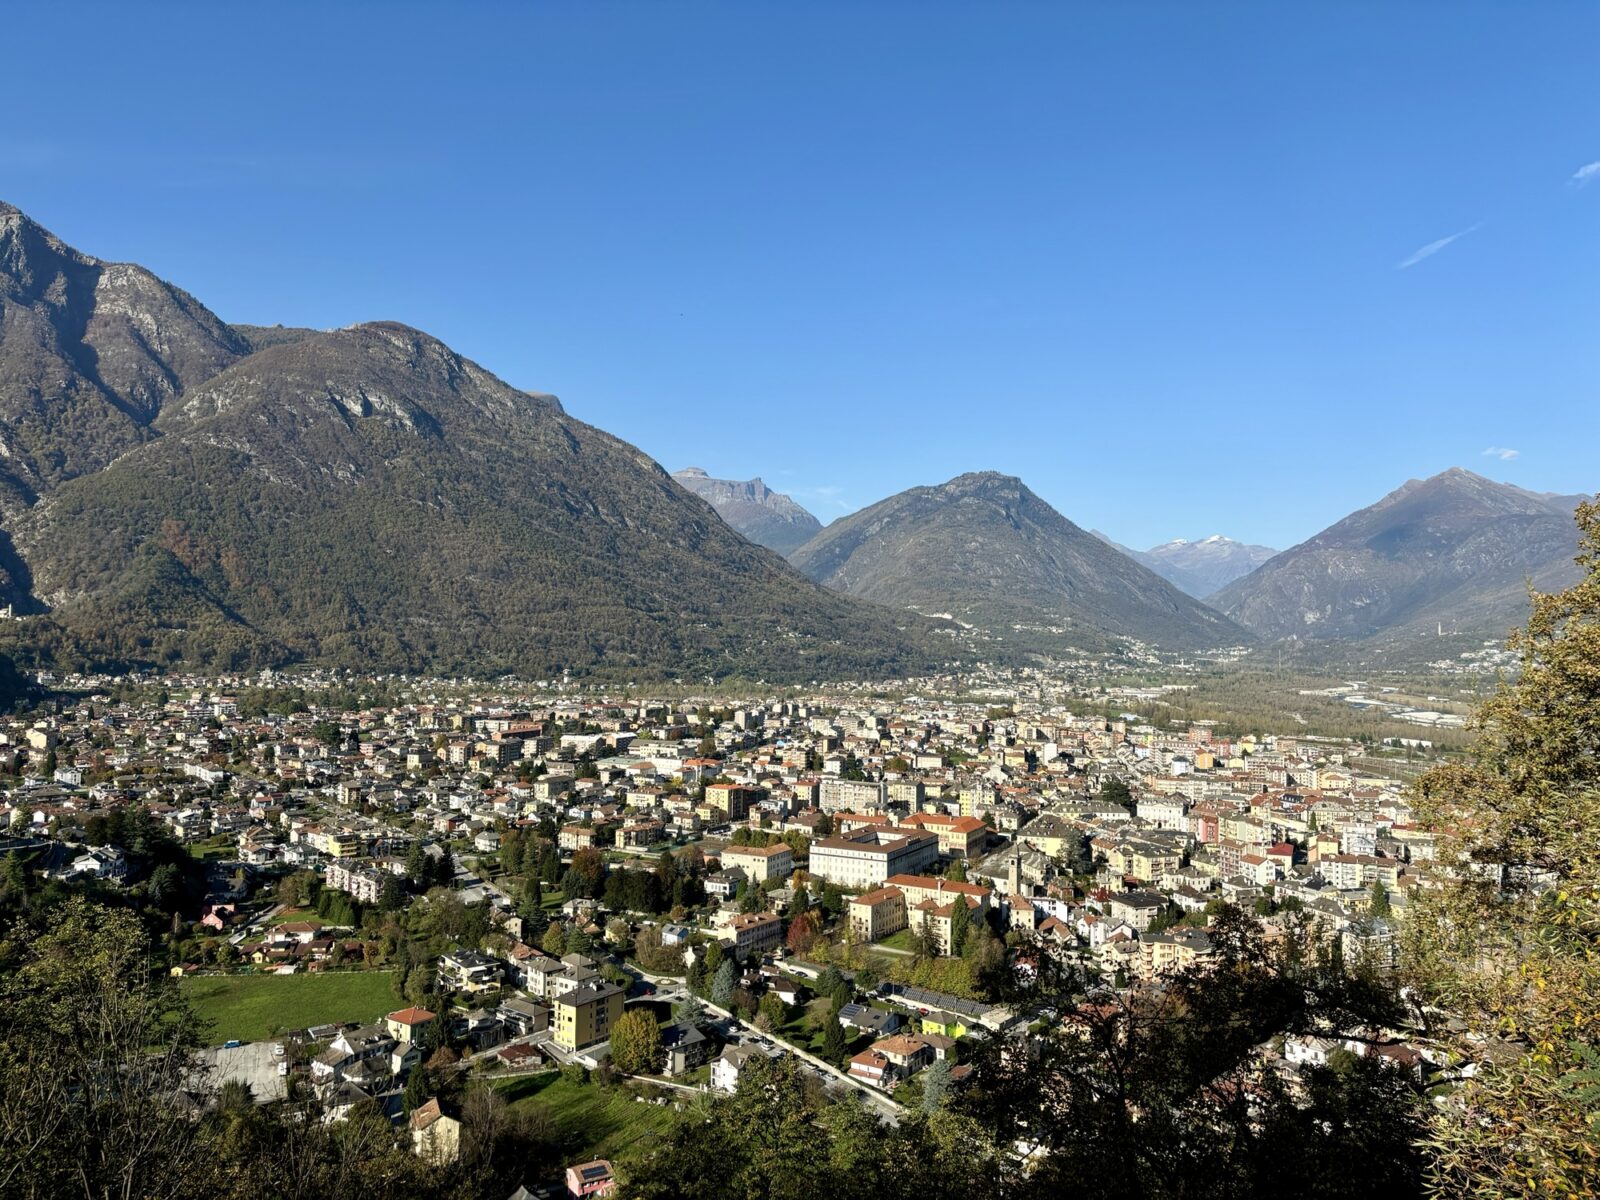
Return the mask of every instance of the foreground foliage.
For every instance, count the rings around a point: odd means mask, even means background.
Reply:
[[[1409,924],[1408,957],[1418,995],[1433,1007],[1466,1019],[1460,1052],[1483,1067],[1435,1121],[1433,1140],[1435,1183],[1442,1196],[1590,1196],[1600,1190],[1600,914],[1600,506],[1585,504],[1578,510],[1585,578],[1566,592],[1536,596],[1529,625],[1509,642],[1523,659],[1516,683],[1505,683],[1477,714],[1479,741],[1471,761],[1435,770],[1418,783],[1425,818],[1444,835],[1440,858],[1453,877],[1451,885],[1421,899]]]

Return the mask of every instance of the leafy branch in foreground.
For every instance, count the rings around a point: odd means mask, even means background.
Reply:
[[[1474,1073],[1436,1117],[1431,1138],[1434,1182],[1441,1196],[1594,1196],[1600,1171],[1600,1095],[1595,1088],[1600,1032],[1600,506],[1587,502],[1577,509],[1584,577],[1566,592],[1535,595],[1529,624],[1508,642],[1521,656],[1521,672],[1486,701],[1475,718],[1479,740],[1470,761],[1436,769],[1417,783],[1419,812],[1439,833],[1442,886],[1420,897],[1406,926],[1406,963],[1424,1012],[1458,1014],[1466,1026],[1457,1048]]]

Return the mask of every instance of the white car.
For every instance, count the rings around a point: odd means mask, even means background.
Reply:
[[[280,1077],[284,1077],[288,1075],[289,1071],[289,1064],[285,1061],[278,1064],[277,1072]]]

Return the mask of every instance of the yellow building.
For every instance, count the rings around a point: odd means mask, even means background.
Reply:
[[[849,902],[849,920],[851,927],[859,937],[868,942],[876,942],[907,927],[906,904],[904,894],[896,888],[885,887],[851,898]]]
[[[623,1014],[624,997],[621,989],[609,983],[598,983],[593,985],[570,990],[554,999],[555,1019],[554,1041],[561,1047],[570,1051],[608,1040],[612,1029]]]

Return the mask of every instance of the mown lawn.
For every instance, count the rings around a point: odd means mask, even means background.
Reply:
[[[917,935],[909,929],[903,929],[883,939],[877,944],[892,950],[915,951],[917,947]]]
[[[405,1005],[393,995],[391,971],[350,971],[287,975],[200,976],[183,979],[181,989],[204,1023],[210,1023],[206,1041],[217,1046],[229,1040],[261,1041],[274,1034],[332,1022],[369,1021]]]
[[[618,1158],[667,1133],[682,1116],[670,1106],[636,1102],[633,1093],[623,1086],[604,1088],[594,1083],[572,1083],[555,1071],[503,1081],[498,1085],[513,1108],[528,1108],[543,1113],[549,1120],[562,1153],[575,1161],[597,1157]],[[670,1099],[688,1099],[687,1093],[672,1092]]]

